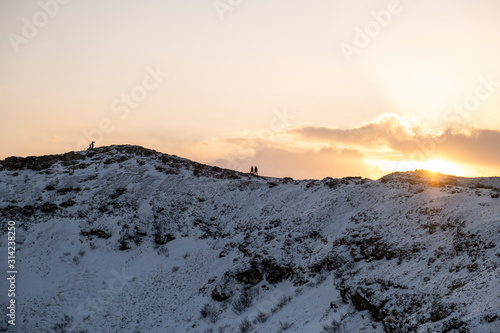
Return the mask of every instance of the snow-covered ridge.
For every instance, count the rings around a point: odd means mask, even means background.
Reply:
[[[461,178],[424,172],[394,173],[376,181],[352,177],[342,179],[302,180],[267,178],[209,166],[135,146],[110,146],[82,152],[26,158],[8,158],[0,163],[0,215],[2,219],[1,252],[6,253],[6,225],[8,220],[16,220],[18,267],[18,330],[25,332],[419,332],[500,332],[500,178]],[[7,299],[2,296],[0,305],[5,309]],[[0,290],[7,290],[6,281],[1,281]],[[11,330],[3,321],[0,329]]]

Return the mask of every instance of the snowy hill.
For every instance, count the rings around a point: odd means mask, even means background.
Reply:
[[[265,178],[209,166],[135,146],[109,146],[88,151],[28,158],[8,158],[0,163],[0,215],[2,219],[1,252],[7,264],[7,221],[16,221],[16,263],[18,272],[16,286],[16,327],[8,326],[4,314],[0,331],[17,332],[356,332],[500,332],[500,178],[461,178],[424,172],[394,173],[376,181],[354,177],[341,179],[305,180]],[[3,277],[0,284],[2,308],[6,310],[8,283]]]

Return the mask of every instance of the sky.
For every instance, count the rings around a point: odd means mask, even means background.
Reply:
[[[209,164],[249,172],[251,165],[258,165],[260,174],[269,176],[320,179],[326,177],[361,176],[376,179],[390,172],[423,169],[462,176],[500,176],[500,3],[496,0],[392,0],[388,1],[292,0],[100,0],[0,0],[0,158],[60,153],[86,149],[92,140],[99,146],[115,144],[135,144]]]

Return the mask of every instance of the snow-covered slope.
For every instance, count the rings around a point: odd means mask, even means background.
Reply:
[[[420,172],[391,174],[377,181],[354,177],[341,179],[305,180],[266,178],[208,166],[135,146],[109,146],[88,151],[41,157],[9,158],[0,162],[0,215],[2,219],[1,256],[7,263],[7,221],[15,220],[17,248],[16,332],[405,332],[500,332],[500,178],[467,179]],[[3,277],[0,284],[1,308],[6,309],[8,284]],[[2,319],[0,330],[16,331]]]

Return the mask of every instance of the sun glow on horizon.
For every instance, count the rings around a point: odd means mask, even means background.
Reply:
[[[461,176],[463,172],[462,168],[460,165],[450,162],[437,159],[426,161],[420,163],[421,167],[416,168],[425,170],[444,174],[457,176]]]
[[[405,172],[418,170],[422,170],[449,175],[465,177],[471,177],[476,176],[473,171],[459,164],[439,159],[433,159],[426,161],[404,161],[382,160],[377,160],[365,159],[365,162],[378,170],[375,174],[371,175],[374,178],[378,178],[392,172]]]

